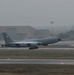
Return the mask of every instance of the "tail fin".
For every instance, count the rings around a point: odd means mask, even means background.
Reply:
[[[2,33],[6,44],[10,44],[8,43],[13,42],[13,40],[6,34],[8,33]]]

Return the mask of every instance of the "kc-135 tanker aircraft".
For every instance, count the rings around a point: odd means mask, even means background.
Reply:
[[[0,46],[7,47],[29,47],[29,49],[38,49],[39,45],[48,46],[48,44],[53,44],[58,42],[62,40],[61,39],[57,37],[52,37],[40,38],[30,39],[26,39],[22,41],[14,41],[9,37],[7,33],[3,32],[5,33],[2,33],[5,41],[5,44],[3,44]]]

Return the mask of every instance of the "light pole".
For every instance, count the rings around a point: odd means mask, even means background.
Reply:
[[[53,21],[49,22],[51,23],[51,32],[53,36],[53,26],[54,22]]]

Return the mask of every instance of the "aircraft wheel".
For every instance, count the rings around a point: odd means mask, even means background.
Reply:
[[[34,49],[30,47],[29,50]]]
[[[29,50],[34,49],[38,49],[38,47],[33,48],[31,47],[30,46]]]

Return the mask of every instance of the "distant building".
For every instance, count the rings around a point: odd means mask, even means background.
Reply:
[[[68,31],[69,32],[59,34],[59,37],[65,40],[74,40],[74,30],[72,30]]]
[[[1,33],[5,32],[9,35],[11,35],[9,36],[15,40],[22,40],[27,38],[40,37],[48,37],[50,35],[49,30],[44,29],[42,30],[43,29],[39,30],[41,29],[38,30],[30,26],[0,26],[0,33]],[[0,39],[2,39],[2,35],[0,34]]]

